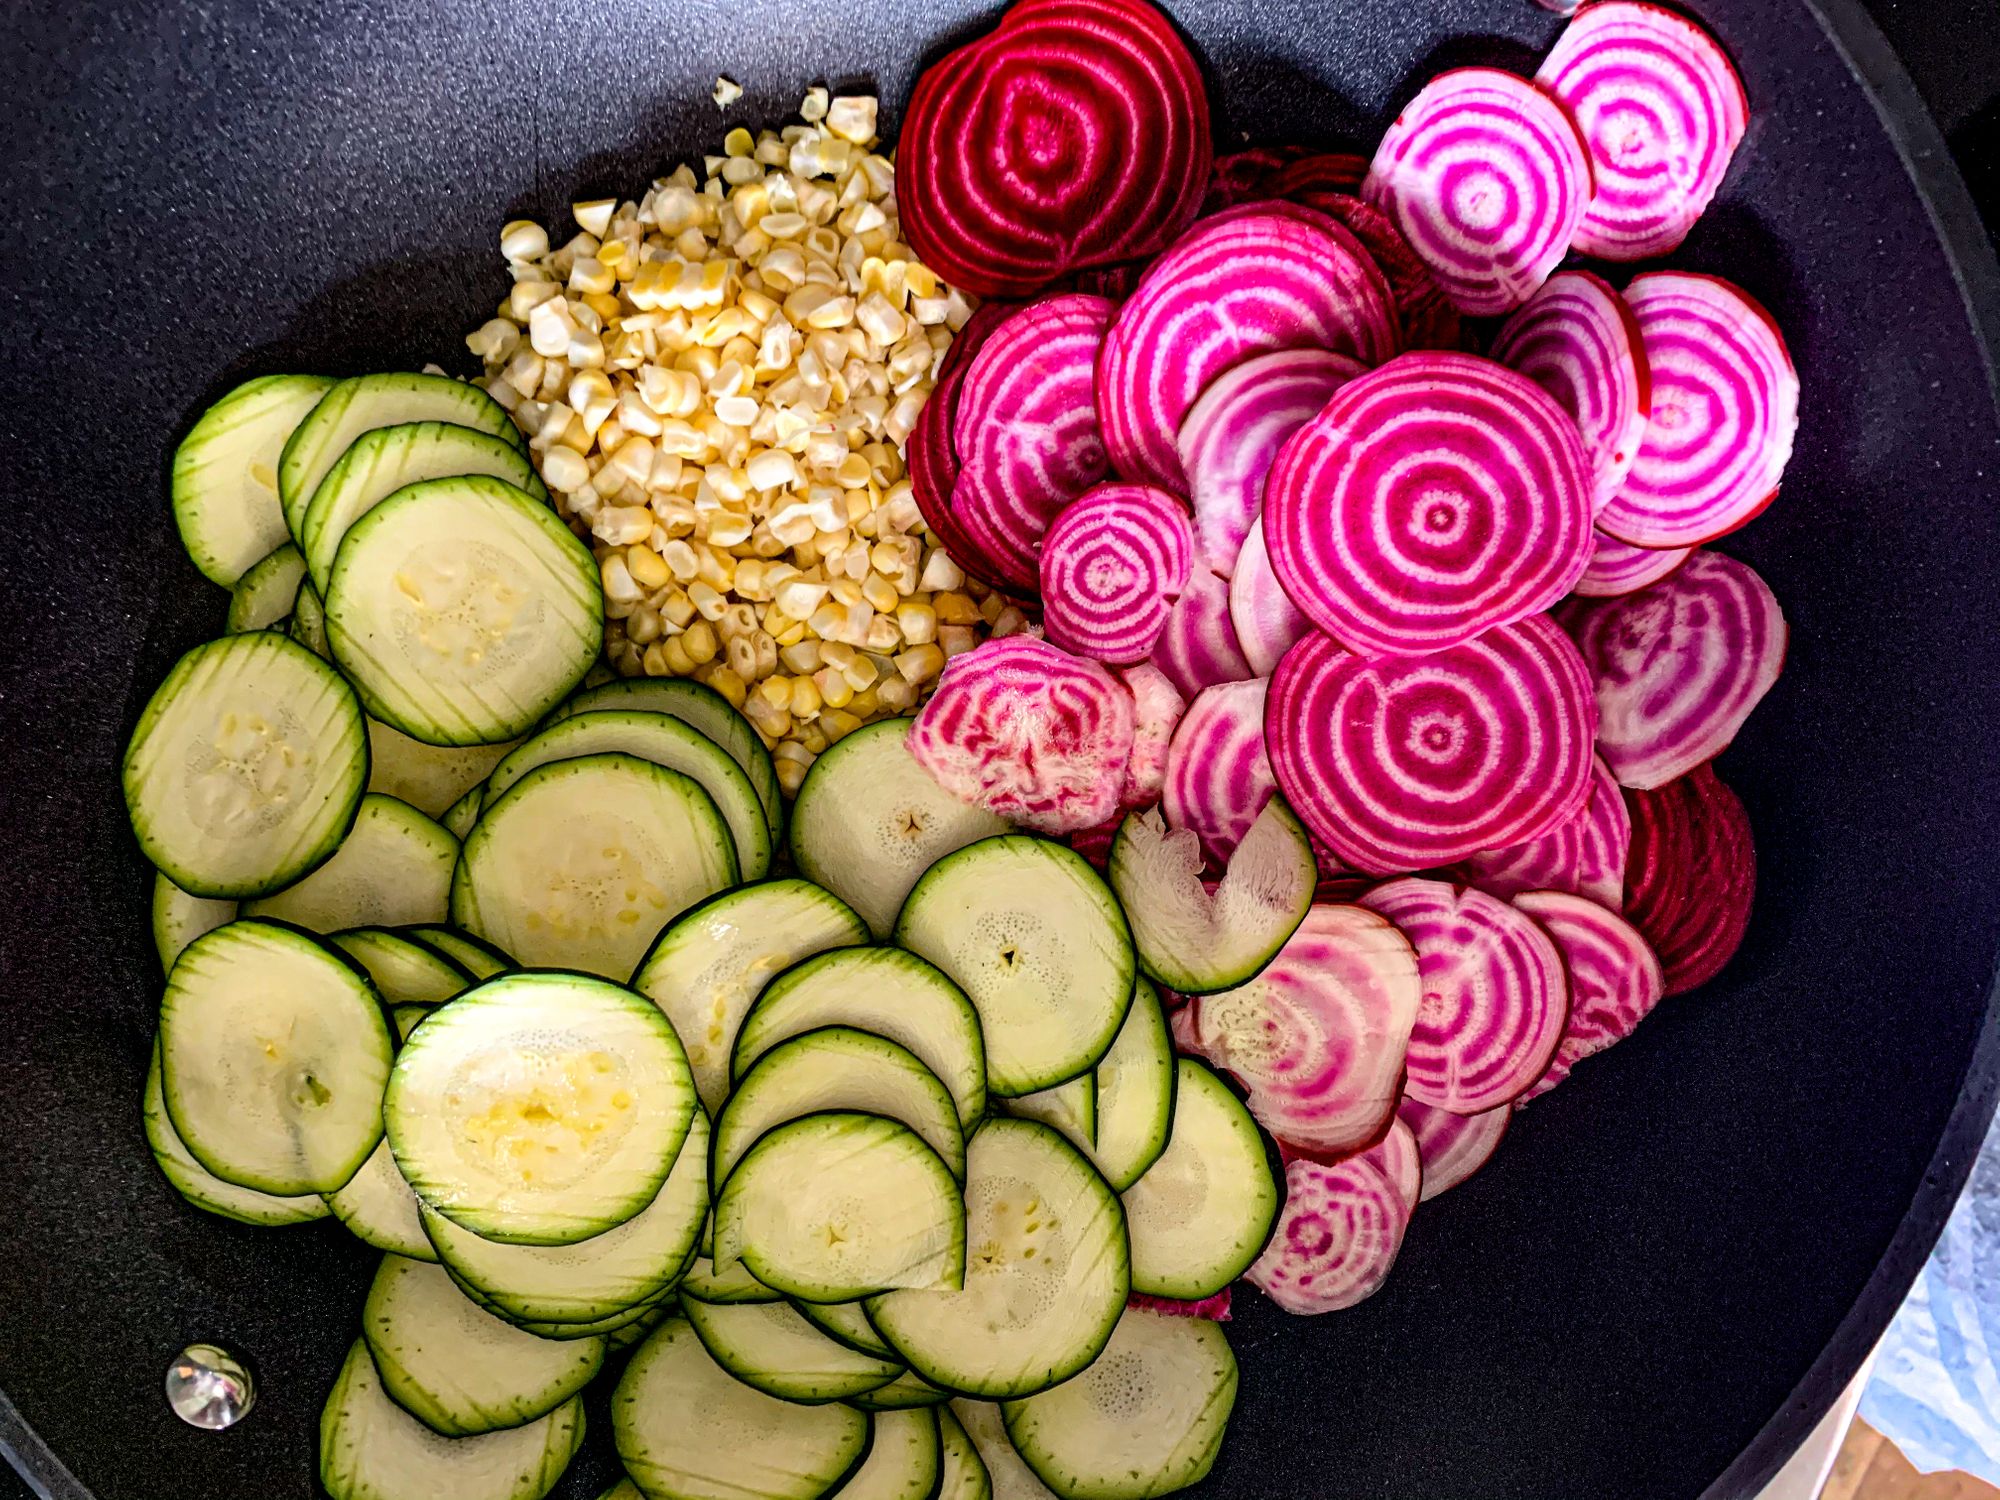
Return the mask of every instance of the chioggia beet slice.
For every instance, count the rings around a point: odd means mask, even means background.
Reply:
[[[1230,606],[1229,584],[1197,561],[1179,598],[1175,600],[1150,659],[1185,696],[1191,697],[1213,684],[1242,681],[1261,674],[1253,670],[1239,641]]]
[[[1296,1315],[1315,1315],[1349,1308],[1374,1294],[1386,1281],[1400,1250],[1415,1201],[1386,1160],[1395,1152],[1418,1155],[1407,1126],[1396,1120],[1382,1144],[1336,1165],[1325,1165],[1302,1157],[1289,1160],[1286,1169],[1287,1201],[1270,1244],[1244,1277],[1281,1308]]]
[[[1475,1114],[1461,1115],[1406,1097],[1397,1106],[1398,1117],[1411,1129],[1422,1158],[1422,1181],[1420,1201],[1427,1201],[1466,1180],[1486,1164],[1497,1150],[1511,1120],[1515,1106],[1503,1105]]]
[[[1627,792],[1633,825],[1625,915],[1653,949],[1663,969],[1665,995],[1676,995],[1695,988],[1717,975],[1735,954],[1747,930],[1755,892],[1756,858],[1750,820],[1739,798],[1707,765],[1657,790]]]
[[[1295,200],[1328,214],[1351,230],[1377,262],[1389,285],[1406,349],[1458,349],[1464,345],[1464,330],[1460,314],[1423,260],[1388,215],[1374,205],[1345,191],[1301,191],[1291,195]]]
[[[1204,1318],[1213,1321],[1229,1321],[1231,1316],[1231,1296],[1229,1288],[1210,1297],[1192,1301],[1157,1297],[1138,1293],[1131,1294],[1127,1301],[1129,1306],[1169,1316]]]
[[[1178,498],[1150,486],[1116,483],[1095,486],[1064,509],[1041,540],[1040,575],[1044,627],[1050,641],[1075,653],[1118,666],[1146,660],[1167,626],[1170,610],[1190,579],[1195,547],[1191,520]]]
[[[1664,978],[1659,961],[1640,933],[1622,918],[1593,901],[1563,892],[1537,891],[1514,896],[1513,905],[1540,923],[1556,944],[1570,982],[1571,1006],[1564,1033],[1546,1073],[1521,1097],[1526,1101],[1563,1082],[1577,1062],[1626,1038],[1663,997]]]
[[[1277,788],[1265,747],[1266,680],[1253,679],[1209,687],[1196,695],[1181,718],[1169,746],[1161,801],[1169,825],[1196,833],[1209,860],[1224,864]]]
[[[980,554],[952,514],[952,496],[960,469],[953,433],[958,395],[973,355],[1007,314],[1005,306],[987,303],[976,311],[953,339],[932,389],[912,429],[904,454],[914,499],[927,527],[965,571],[992,587],[1021,592],[1033,590],[1033,570],[1025,570],[1025,577],[1005,578],[1000,567]]]
[[[1120,794],[1120,806],[1130,810],[1158,802],[1164,789],[1168,751],[1173,733],[1187,707],[1187,700],[1164,673],[1148,662],[1125,668],[1117,674],[1131,693],[1134,704],[1134,731],[1133,746]]]
[[[1268,676],[1291,647],[1314,631],[1311,623],[1284,591],[1273,570],[1261,527],[1256,527],[1246,540],[1229,583],[1229,616],[1245,660],[1256,675]]]
[[[1526,891],[1560,891],[1578,894],[1615,912],[1622,908],[1626,866],[1631,838],[1631,822],[1620,787],[1600,758],[1594,761],[1590,795],[1582,811],[1535,839],[1509,848],[1477,852],[1462,863],[1468,882],[1505,899]]]
[[[1634,592],[1669,575],[1693,553],[1693,548],[1649,549],[1634,547],[1600,531],[1595,534],[1592,558],[1574,587],[1573,593],[1585,597],[1613,597]]]

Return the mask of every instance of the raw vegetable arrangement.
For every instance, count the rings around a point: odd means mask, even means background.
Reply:
[[[1712,763],[1779,676],[1787,626],[1759,576],[1711,545],[1774,498],[1797,424],[1799,384],[1774,322],[1720,278],[1652,268],[1620,287],[1570,257],[1622,262],[1671,253],[1716,193],[1746,126],[1746,101],[1722,49],[1688,19],[1634,0],[1582,7],[1534,77],[1462,67],[1424,83],[1367,159],[1282,145],[1214,157],[1202,76],[1176,30],[1142,0],[1022,0],[918,80],[894,162],[875,150],[875,101],[809,94],[802,118],[658,180],[641,202],[582,202],[568,244],[523,221],[502,232],[513,290],[469,341],[485,375],[273,376],[239,388],[198,422],[174,464],[175,517],[197,566],[232,590],[228,635],[188,652],[144,710],[123,767],[167,980],[143,1112],[153,1155],[191,1203],[253,1225],[335,1219],[383,1257],[321,1426],[319,1476],[335,1500],[541,1500],[583,1442],[582,1388],[608,1371],[621,1500],[1141,1500],[1196,1484],[1219,1455],[1239,1376],[1223,1327],[1239,1279],[1294,1315],[1347,1309],[1384,1285],[1415,1210],[1490,1159],[1516,1110],[1727,964],[1746,932],[1756,876],[1750,823]]]

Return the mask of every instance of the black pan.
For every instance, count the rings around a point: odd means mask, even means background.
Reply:
[[[1419,1214],[1388,1288],[1354,1312],[1300,1322],[1246,1294],[1233,1328],[1244,1384],[1227,1450],[1205,1493],[1254,1500],[1678,1500],[1752,1495],[1852,1374],[1931,1246],[1994,1106],[1994,966],[2000,939],[2000,427],[1991,382],[2000,275],[1918,98],[1853,0],[1709,0],[1700,8],[1740,63],[1756,113],[1729,185],[1678,261],[1738,279],[1777,314],[1805,377],[1804,425],[1782,499],[1728,546],[1772,581],[1794,626],[1788,672],[1723,764],[1754,817],[1763,856],[1755,923],[1734,966],[1524,1113],[1493,1166]],[[993,14],[975,1],[702,0],[11,0],[0,23],[4,345],[0,345],[0,652],[6,890],[0,942],[0,1442],[45,1495],[123,1500],[302,1500],[313,1493],[313,1421],[352,1332],[372,1258],[334,1225],[252,1232],[187,1209],[152,1168],[139,1135],[139,1086],[160,981],[144,924],[147,872],[126,828],[113,768],[139,706],[178,652],[220,630],[223,602],[181,556],[165,508],[166,455],[197,410],[250,373],[469,364],[460,340],[502,293],[496,226],[518,213],[556,221],[572,197],[632,193],[676,154],[714,146],[725,122],[706,96],[718,71],[746,84],[729,122],[778,118],[812,81],[871,85],[900,100],[921,62]],[[1369,141],[1423,75],[1460,60],[1527,64],[1560,23],[1521,0],[1181,0],[1175,12],[1206,57],[1223,140]],[[264,1394],[246,1423],[219,1436],[182,1427],[159,1394],[167,1359],[193,1338],[221,1339],[254,1359]],[[593,1497],[611,1475],[603,1407],[562,1496]]]

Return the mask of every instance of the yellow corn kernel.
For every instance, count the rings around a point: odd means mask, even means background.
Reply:
[[[801,676],[789,679],[789,706],[795,720],[809,720],[819,713],[823,700],[812,677]],[[772,681],[786,680],[773,677]]]
[[[804,781],[808,767],[794,760],[782,759],[774,762],[775,773],[782,789],[787,793],[796,794]]]
[[[669,675],[669,670],[661,643],[656,642],[645,648],[641,660],[642,670],[646,676],[657,677]]]
[[[825,734],[829,742],[834,742],[862,726],[862,720],[853,713],[837,707],[828,707],[815,723]]]
[[[649,546],[635,543],[626,550],[626,566],[633,579],[649,591],[662,588],[673,582],[672,574],[663,558]]]
[[[708,686],[726,699],[735,707],[742,708],[747,698],[747,686],[742,676],[728,666],[721,666],[708,677]]]
[[[920,600],[905,600],[896,607],[896,620],[903,639],[912,646],[926,645],[935,641],[937,634],[937,619],[935,611],[930,605]]]
[[[643,648],[660,637],[664,625],[658,611],[647,606],[639,606],[625,622],[625,632],[630,641]]]
[[[773,709],[788,708],[791,700],[791,679],[776,675],[772,675],[760,682],[756,690],[757,695]]]
[[[934,595],[932,603],[936,619],[941,625],[976,625],[984,619],[978,605],[966,594],[955,591],[945,591]]]
[[[881,614],[893,613],[897,608],[901,599],[893,583],[879,573],[871,572],[860,586],[861,594],[868,604]]]
[[[864,724],[880,715],[881,709],[879,698],[875,689],[871,687],[865,690],[857,691],[848,705],[848,712]]]
[[[933,643],[911,647],[894,658],[897,670],[907,684],[920,685],[933,679],[941,672],[945,659],[942,649]]]
[[[799,741],[815,758],[829,747],[830,741],[816,720],[805,726],[799,734]]]
[[[660,643],[663,656],[672,675],[686,676],[691,674],[695,664],[689,656],[683,643],[683,637],[669,637]]]
[[[706,619],[693,623],[680,639],[687,655],[694,664],[699,665],[713,661],[720,649],[715,629]]]
[[[879,676],[878,670],[872,659],[864,655],[859,655],[843,670],[845,678],[858,694],[868,691],[874,687]]]
[[[831,666],[824,666],[812,678],[822,703],[826,708],[835,710],[843,708],[851,702],[854,696],[854,690],[840,670]]]

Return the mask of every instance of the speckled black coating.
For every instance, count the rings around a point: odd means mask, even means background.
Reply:
[[[1680,999],[1521,1117],[1493,1166],[1420,1213],[1388,1288],[1356,1311],[1308,1323],[1238,1298],[1242,1395],[1223,1460],[1201,1493],[1253,1500],[1664,1500],[1749,1495],[1854,1368],[1928,1248],[1993,1103],[1990,1019],[2000,924],[2000,432],[1981,348],[1929,204],[1958,252],[1965,291],[2000,328],[2000,281],[1916,97],[1850,0],[1824,0],[1882,113],[1802,0],[1707,0],[1701,7],[1740,62],[1756,112],[1735,172],[1678,262],[1739,279],[1777,314],[1805,377],[1804,426],[1782,500],[1729,547],[1772,581],[1794,626],[1789,670],[1723,766],[1753,814],[1763,856],[1756,916],[1745,952],[1707,992]],[[674,158],[785,112],[812,81],[905,93],[917,64],[994,13],[970,0],[721,4],[710,0],[11,0],[1,21],[0,475],[7,541],[0,548],[0,870],[0,1387],[0,1433],[52,1494],[119,1500],[302,1500],[313,1493],[313,1422],[355,1325],[372,1257],[334,1225],[253,1232],[184,1207],[146,1158],[137,1108],[159,977],[145,927],[147,872],[126,828],[114,771],[123,736],[176,654],[221,628],[223,604],[174,544],[163,487],[170,446],[205,403],[250,373],[469,364],[460,339],[504,293],[494,233],[514,213],[558,220],[572,196],[633,193]],[[1528,64],[1560,23],[1523,0],[1184,0],[1173,7],[1206,56],[1224,139],[1369,140],[1422,76],[1461,60]],[[249,1422],[218,1437],[178,1425],[158,1391],[168,1357],[192,1338],[219,1339],[254,1359],[264,1394]],[[593,1497],[613,1475],[601,1393],[587,1452],[559,1493]],[[747,87],[725,116],[707,98],[717,71]]]

